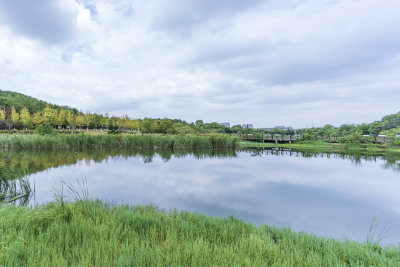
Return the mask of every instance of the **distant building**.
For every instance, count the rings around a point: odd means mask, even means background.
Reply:
[[[288,128],[285,126],[275,126],[274,128],[281,130],[285,130]]]
[[[230,127],[230,123],[228,122],[221,122],[223,123],[219,123],[219,125],[223,126]]]
[[[280,126],[276,126],[273,128],[281,130],[294,130],[294,128],[292,127]]]
[[[253,128],[253,124],[243,124],[241,125],[243,129],[252,129]]]
[[[261,130],[263,130],[267,132],[271,131],[273,129],[271,128],[261,128]]]

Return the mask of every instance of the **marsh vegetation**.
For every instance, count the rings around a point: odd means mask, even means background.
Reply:
[[[216,266],[238,265],[243,266],[269,266],[273,265],[286,266],[398,266],[400,259],[400,251],[395,248],[382,249],[379,245],[373,243],[365,244],[350,241],[340,242],[330,239],[319,238],[312,235],[265,225],[258,227],[233,217],[224,218],[208,217],[203,215],[173,210],[169,211],[161,211],[151,206],[116,206],[97,201],[83,199],[72,203],[60,200],[36,208],[8,206],[0,206],[0,234],[2,238],[0,245],[0,261],[7,266],[72,266],[76,265],[85,266]]]
[[[0,134],[0,148],[4,150],[17,149],[56,150],[108,148],[113,149],[117,148],[124,149],[163,149],[167,150],[176,149],[204,149],[227,148],[235,148],[240,140],[234,136],[213,134],[211,135],[137,135],[110,135],[66,134],[44,135]]]

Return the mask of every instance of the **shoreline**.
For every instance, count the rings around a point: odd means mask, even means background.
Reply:
[[[400,154],[400,147],[396,146],[376,144],[351,144],[339,143],[315,142],[295,142],[291,144],[287,143],[261,143],[257,142],[239,141],[239,148],[285,148],[304,151],[317,152],[325,153],[333,152],[352,153],[350,152],[369,153],[389,153]]]

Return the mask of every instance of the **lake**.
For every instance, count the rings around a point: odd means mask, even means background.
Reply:
[[[21,169],[27,176],[27,180],[34,191],[29,200],[29,205],[41,204],[54,200],[54,193],[61,188],[60,181],[73,185],[77,190],[86,189],[92,197],[119,204],[145,205],[150,204],[166,210],[172,209],[185,210],[213,216],[227,216],[232,215],[257,225],[264,224],[286,227],[315,234],[319,236],[331,237],[342,240],[346,238],[363,242],[366,241],[370,226],[375,215],[379,224],[375,229],[375,239],[383,236],[382,245],[399,244],[400,237],[400,159],[392,155],[358,155],[299,152],[282,149],[255,149],[239,151],[229,150],[219,151],[175,152],[157,151],[112,151],[58,152],[10,152],[1,154],[1,166],[11,166],[16,170]]]

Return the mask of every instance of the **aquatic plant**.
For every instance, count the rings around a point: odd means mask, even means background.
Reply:
[[[0,148],[5,149],[41,149],[54,150],[77,149],[119,148],[168,149],[182,149],[186,148],[195,149],[226,148],[236,148],[239,139],[236,137],[222,134],[202,135],[125,135],[111,135],[107,134],[103,135],[75,134],[63,135],[59,134],[51,135],[44,135],[0,134]]]

